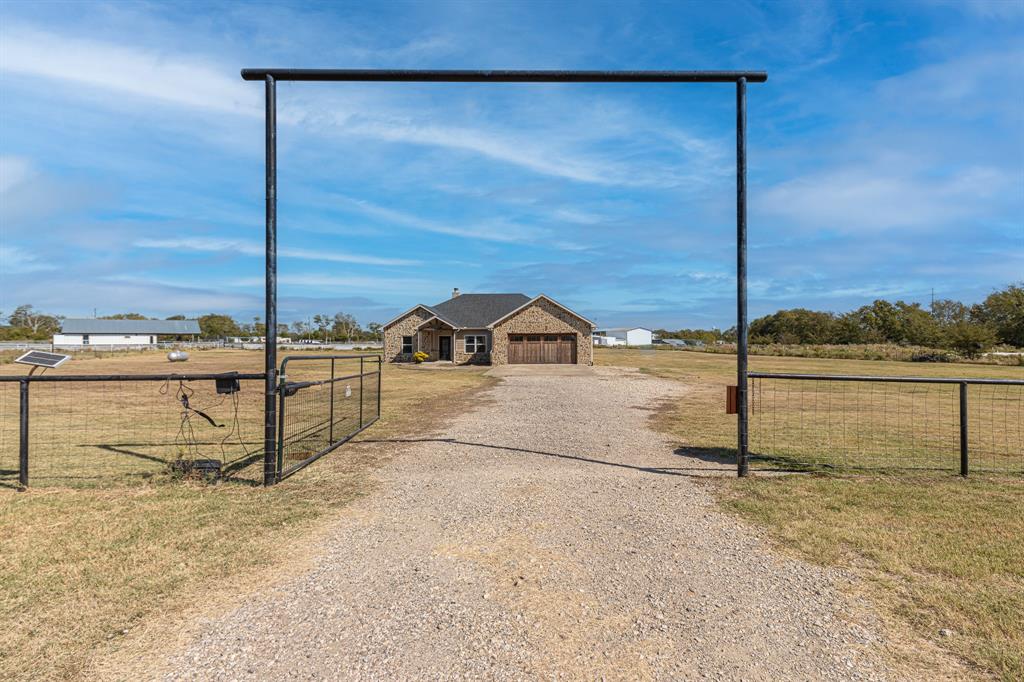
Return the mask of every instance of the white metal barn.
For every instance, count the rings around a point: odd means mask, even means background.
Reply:
[[[53,347],[70,346],[107,346],[122,345],[139,346],[156,344],[161,337],[173,337],[177,340],[192,340],[200,334],[200,328],[197,320],[124,320],[88,318],[84,319],[65,319],[62,324],[61,332],[53,336]]]
[[[653,335],[652,330],[644,328],[611,328],[595,331],[594,336],[594,343],[598,346],[636,346],[651,345],[653,342]]]

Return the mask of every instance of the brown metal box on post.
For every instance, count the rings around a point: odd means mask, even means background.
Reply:
[[[726,386],[726,414],[738,414],[738,386],[734,385]]]

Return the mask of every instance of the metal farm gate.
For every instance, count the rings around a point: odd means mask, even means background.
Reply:
[[[338,355],[294,355],[284,358],[280,368],[277,463],[275,477],[279,481],[290,476],[340,446],[377,421],[380,416],[381,357],[377,355],[342,356]]]
[[[280,365],[279,382],[269,394],[277,406],[275,456],[268,464],[262,438],[264,431],[264,373],[105,374],[0,376],[0,487],[27,488],[31,479],[36,486],[90,487],[137,483],[163,476],[184,476],[273,484],[293,474],[352,439],[379,419],[381,410],[381,357],[377,355],[303,355],[287,356]]]

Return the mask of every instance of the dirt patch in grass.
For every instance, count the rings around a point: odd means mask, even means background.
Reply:
[[[385,445],[340,449],[281,484],[270,489],[230,483],[215,486],[171,481],[97,489],[43,489],[24,492],[0,491],[0,606],[0,679],[65,679],[83,676],[97,661],[118,649],[126,650],[174,639],[173,634],[147,628],[154,618],[173,624],[174,614],[194,611],[212,603],[230,604],[249,589],[272,584],[276,578],[302,564],[319,530],[346,505],[373,488],[372,472],[391,452]],[[432,404],[456,406],[492,381],[481,370],[421,373],[384,366],[381,420],[361,435],[366,440],[417,434],[436,425],[446,412],[427,408]],[[253,371],[263,359],[259,353],[242,351],[196,352],[187,371]],[[123,358],[117,372],[166,371],[166,361],[153,353]],[[75,373],[110,372],[109,360],[76,362]]]
[[[861,576],[865,590],[897,628],[952,652],[974,666],[980,676],[994,675],[1006,680],[1024,679],[1024,515],[1024,480],[1016,477],[975,477],[965,480],[953,475],[919,475],[896,471],[886,476],[841,476],[799,475],[759,477],[742,481],[725,475],[712,483],[724,506],[749,521],[764,527],[782,546],[820,564],[843,567]],[[641,371],[682,381],[690,388],[678,401],[663,405],[653,418],[658,428],[678,439],[683,452],[735,462],[736,417],[724,414],[724,386],[735,383],[735,358],[702,353],[598,350],[596,363],[637,367]],[[1014,368],[974,365],[922,365],[894,362],[751,357],[752,369],[768,372],[989,377],[1020,377]]]

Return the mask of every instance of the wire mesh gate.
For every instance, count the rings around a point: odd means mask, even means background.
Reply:
[[[279,402],[277,457],[266,468],[264,441],[264,374],[230,372],[135,375],[127,374],[0,376],[0,487],[27,488],[31,479],[32,486],[91,487],[138,484],[165,476],[184,476],[231,480],[255,485],[284,479],[336,448],[378,420],[380,413],[381,360],[379,355],[305,356],[285,357],[275,397]]]
[[[998,379],[779,374],[751,372],[750,377],[750,430],[752,458],[760,465],[806,470],[925,470],[957,472],[966,477],[971,471],[1016,476],[1024,475],[1024,380]]]
[[[338,447],[377,421],[380,416],[381,355],[307,355],[286,357],[281,363],[279,391],[277,463],[276,480],[287,478]]]
[[[263,373],[128,374],[0,376],[0,487],[27,487],[31,479],[33,486],[92,487],[142,483],[164,475],[203,475],[259,483],[263,470],[257,466],[263,452],[261,435]]]

